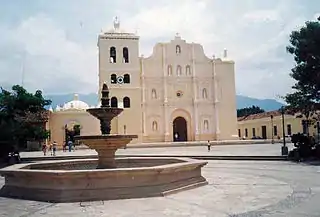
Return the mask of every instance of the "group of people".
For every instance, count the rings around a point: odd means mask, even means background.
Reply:
[[[58,145],[56,141],[52,142],[54,143],[50,143],[49,147],[48,145],[44,143],[42,146],[42,151],[45,157],[47,155],[47,151],[49,150],[51,154],[51,156],[56,156],[57,147]],[[70,139],[68,142],[64,143],[63,148],[63,152],[66,152],[67,151],[67,147],[68,147],[68,151],[71,152],[72,150],[75,151],[75,145]]]
[[[49,150],[51,154],[51,156],[55,156],[56,155],[57,145],[56,141],[55,141],[48,146],[50,147],[46,146],[48,145],[44,143],[42,146],[42,150],[45,157],[47,154],[48,148]]]
[[[63,152],[66,152],[68,146],[68,151],[71,152],[72,150],[75,151],[75,144],[70,140],[64,144],[63,147]],[[49,150],[51,154],[51,156],[56,156],[57,145],[58,145],[56,141],[55,141],[49,145]],[[44,156],[46,156],[48,148],[48,146],[44,143],[42,147],[42,149]],[[209,140],[207,142],[207,146],[209,152],[211,149],[211,144]]]

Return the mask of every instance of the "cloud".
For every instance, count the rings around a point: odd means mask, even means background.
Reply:
[[[213,24],[214,20],[202,20],[203,16],[201,15],[206,12],[206,1],[186,1],[185,5],[178,2],[162,5],[161,6],[157,5],[147,10],[143,10],[132,17],[127,24],[129,26],[137,26],[140,31],[139,32],[143,37],[150,38],[167,37],[178,32],[188,35],[194,36],[194,30],[201,31],[206,31],[209,23],[209,27]]]
[[[230,58],[234,59],[236,63],[236,87],[239,94],[261,98],[273,98],[277,95],[283,95],[290,91],[293,82],[289,75],[291,69],[294,63],[292,58],[286,51],[290,32],[304,24],[305,20],[312,19],[320,13],[316,10],[320,5],[317,1],[306,5],[297,0],[281,0],[259,1],[245,0],[241,1],[231,0],[188,0],[174,1],[166,0],[156,1],[134,0],[129,4],[126,0],[110,1],[98,0],[91,4],[83,0],[75,1],[71,0],[67,2],[60,0],[44,4],[36,0],[27,6],[30,10],[23,13],[11,24],[9,18],[0,20],[0,30],[1,34],[0,43],[0,83],[21,83],[22,77],[22,63],[24,58],[25,85],[32,89],[38,88],[43,89],[46,93],[73,92],[96,92],[98,83],[97,68],[97,35],[101,29],[108,29],[112,27],[112,17],[116,15],[120,16],[121,28],[133,32],[137,30],[140,37],[140,53],[149,56],[156,42],[166,42],[171,40],[177,32],[188,42],[194,42],[202,44],[207,56],[221,56],[223,49],[227,47]],[[6,16],[13,17],[15,7],[7,7]]]
[[[279,16],[278,11],[274,10],[255,10],[257,11],[252,11],[248,13],[247,13],[242,17],[246,20],[250,22],[260,22],[258,23],[264,22],[275,21],[279,19]]]
[[[62,29],[50,18],[43,14],[38,14],[23,21],[15,28],[10,30],[11,34],[10,46],[7,48],[14,47],[18,48],[15,52],[10,54],[16,57],[13,62],[7,62],[6,68],[1,68],[1,73],[8,72],[13,69],[11,76],[7,76],[7,82],[23,79],[26,87],[33,89],[38,88],[42,89],[46,92],[55,93],[59,93],[68,91],[87,92],[97,91],[93,88],[97,83],[97,70],[96,57],[97,53],[94,45],[88,46],[79,44],[73,41],[67,40],[66,32]]]
[[[180,1],[172,1],[165,3],[154,4],[153,6],[145,10],[141,10],[137,13],[124,18],[124,28],[133,30],[136,29],[141,37],[142,51],[145,55],[150,55],[153,47],[157,40],[163,40],[168,41],[172,39],[176,33],[178,33],[190,42],[190,41],[199,42],[203,44],[215,40],[215,36],[212,33],[211,27],[215,25],[215,18],[208,16],[207,1],[201,0],[186,0],[182,5]],[[143,46],[146,41],[152,41],[153,45]]]

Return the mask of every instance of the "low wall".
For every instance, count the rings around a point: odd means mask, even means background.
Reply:
[[[186,142],[160,142],[150,143],[132,144],[128,144],[126,148],[155,148],[160,147],[158,148],[165,147],[188,147],[205,146],[207,145],[207,141],[190,141]],[[267,144],[271,144],[273,140],[266,139],[268,140],[228,140],[214,141],[210,141],[211,146],[212,145],[242,145]],[[84,145],[79,145],[81,146],[76,146],[76,149],[80,150],[83,149],[88,149],[88,147]],[[282,140],[274,140],[274,143],[281,143],[284,141]],[[291,143],[291,139],[286,139],[286,143]]]
[[[163,196],[169,192],[176,192],[198,186],[207,184],[206,180],[201,174],[201,168],[207,164],[207,162],[189,159],[181,159],[181,163],[172,163],[172,158],[168,158],[170,164],[166,164],[158,166],[133,168],[106,169],[92,170],[48,170],[26,169],[31,165],[15,165],[0,170],[0,174],[5,177],[5,184],[0,191],[0,196],[10,197],[22,199],[51,202],[76,202],[102,200],[124,199],[159,196]],[[54,163],[59,164],[59,162]]]
[[[190,147],[195,146],[205,146],[207,145],[207,141],[191,141],[187,142],[166,142],[152,143],[148,143],[136,144],[128,145],[127,148],[146,148],[151,147],[149,148],[156,147],[181,147],[186,146]],[[211,146],[212,145],[244,145],[265,144],[269,144],[273,141],[271,140],[222,140],[220,141],[210,141]],[[274,143],[282,143],[282,140],[274,140]],[[291,140],[286,140],[287,144],[291,142]]]
[[[98,165],[98,159],[89,159],[84,161],[82,160],[67,161],[63,161],[59,163],[55,162],[47,162],[32,164],[20,169],[41,170],[83,170],[96,169]],[[160,158],[162,157],[154,158],[147,158],[149,157],[143,158],[128,157],[124,158],[115,158],[116,168],[127,168],[150,167],[154,167],[158,166],[185,162],[176,158]]]

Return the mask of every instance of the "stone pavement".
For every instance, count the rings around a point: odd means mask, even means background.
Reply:
[[[277,143],[275,144],[263,144],[241,145],[220,145],[212,146],[210,152],[207,151],[207,146],[175,147],[166,147],[160,148],[156,147],[152,148],[135,148],[119,149],[115,154],[119,156],[124,155],[155,155],[164,156],[162,155],[171,156],[175,155],[194,156],[281,156],[281,148],[282,144]],[[96,151],[88,149],[77,150],[74,152],[66,152],[58,151],[56,156],[74,156],[97,155]],[[43,153],[39,151],[37,152],[22,152],[20,157],[42,157]],[[293,148],[292,143],[288,144],[289,150]]]
[[[320,196],[320,167],[316,165],[297,164],[290,162],[263,162],[241,161],[210,161],[203,171],[203,175],[207,178],[209,185],[171,195],[164,197],[108,201],[104,201],[77,203],[53,204],[49,203],[9,199],[0,197],[0,216],[21,217],[59,216],[76,216],[80,217],[85,216],[138,217],[153,216],[158,217],[165,216],[176,217],[174,216],[211,217],[241,217],[268,216],[291,217],[320,216],[320,208],[319,204]],[[0,188],[4,181],[3,178],[0,178]]]

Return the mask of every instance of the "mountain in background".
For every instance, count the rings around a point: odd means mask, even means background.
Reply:
[[[253,106],[258,106],[266,111],[271,111],[280,109],[284,104],[281,103],[273,99],[258,99],[240,95],[237,95],[236,97],[237,105],[237,109],[249,107]]]
[[[245,96],[237,95],[236,98],[237,103],[237,107],[238,109],[252,106],[253,105],[258,106],[266,111],[270,111],[279,109],[283,104],[273,99],[258,99]],[[70,101],[74,99],[74,94],[64,94],[62,95],[46,95],[45,97],[48,99],[52,100],[52,106],[54,109],[58,105],[62,106],[65,103]],[[90,106],[94,106],[98,105],[98,95],[94,93],[90,93],[92,94],[79,94],[79,100],[83,101],[90,105]]]
[[[47,95],[43,96],[47,99],[50,99],[52,102],[51,106],[55,109],[57,105],[62,106],[66,103],[74,99],[74,94],[63,94],[61,95]],[[80,100],[86,103],[90,106],[97,106],[98,104],[98,95],[94,93],[89,93],[91,94],[79,94],[79,100]]]

